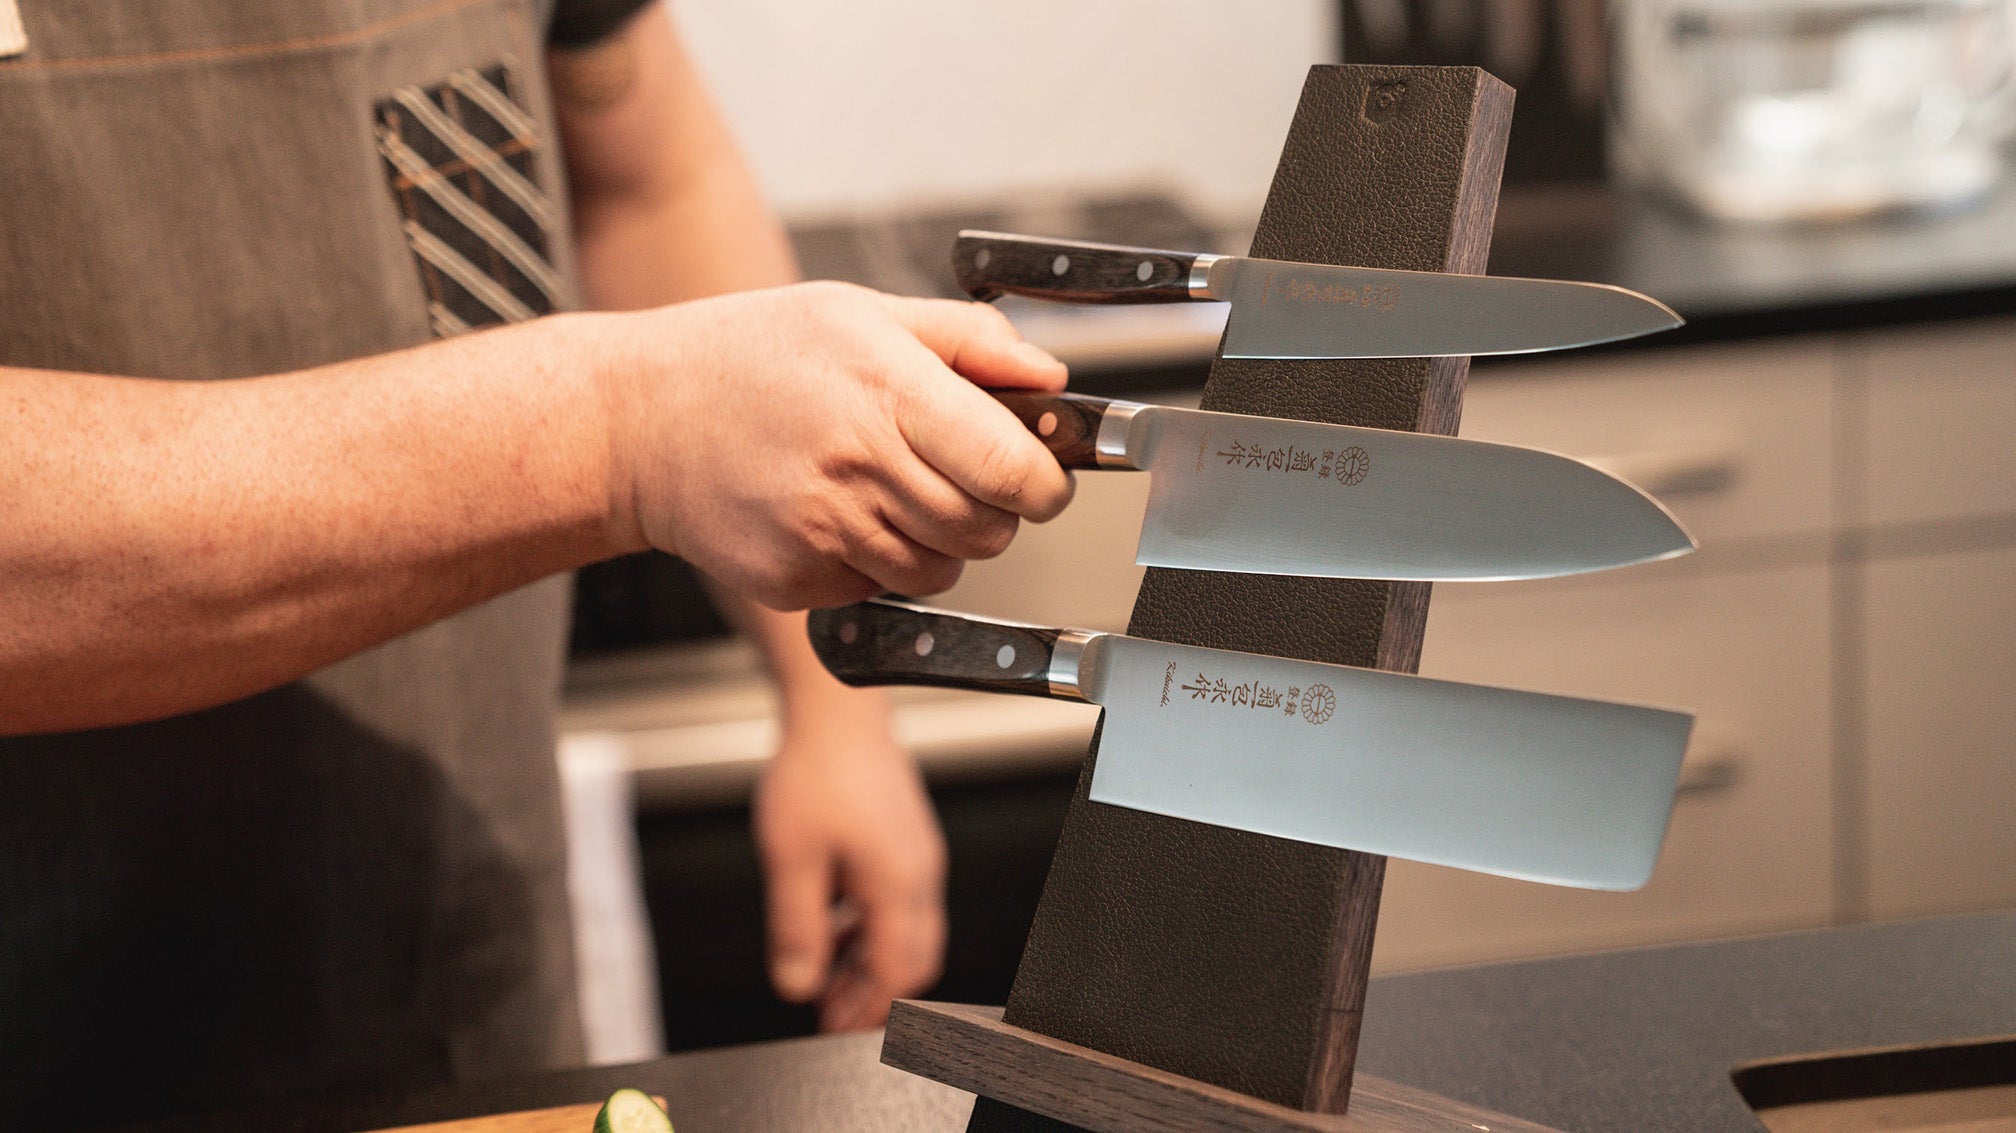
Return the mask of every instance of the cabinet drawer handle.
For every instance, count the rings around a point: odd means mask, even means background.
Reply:
[[[1739,478],[1742,464],[1739,454],[1727,446],[1662,449],[1586,458],[1588,462],[1631,482],[1654,496],[1663,497],[1713,493],[1729,487]]]

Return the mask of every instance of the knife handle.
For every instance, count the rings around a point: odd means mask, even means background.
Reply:
[[[851,686],[916,685],[1075,699],[1076,666],[1054,685],[1051,670],[1058,641],[1069,630],[1000,622],[879,598],[844,607],[810,611],[807,628],[815,653],[834,677]]]
[[[1123,451],[1100,455],[1099,444],[1102,428],[1109,418],[1140,407],[1134,403],[1067,393],[1045,393],[991,389],[989,393],[1006,407],[1050,450],[1064,469],[1130,468]],[[1124,451],[1124,435],[1115,442]]]
[[[973,299],[985,301],[1009,293],[1042,299],[1098,304],[1132,304],[1182,302],[1203,297],[1201,279],[1193,288],[1193,270],[1202,261],[1205,269],[1215,257],[1183,252],[1028,237],[967,229],[957,236],[951,261],[959,284]]]

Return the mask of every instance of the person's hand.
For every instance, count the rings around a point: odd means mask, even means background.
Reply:
[[[966,559],[989,558],[1007,548],[1020,518],[1048,520],[1069,503],[1072,482],[1037,438],[977,385],[1055,389],[1065,382],[1063,365],[1021,339],[1004,317],[984,304],[894,297],[846,284],[815,283],[715,297],[610,319],[602,353],[612,431],[614,509],[639,542],[682,556],[724,583],[775,609],[839,605],[886,591],[924,595],[950,588]]]
[[[760,782],[755,800],[755,828],[765,867],[771,976],[779,996],[794,1002],[817,1001],[822,1031],[869,1029],[886,1023],[891,998],[918,994],[937,980],[945,939],[945,844],[914,763],[891,739],[879,695],[847,691],[850,701],[787,722],[783,744]]]

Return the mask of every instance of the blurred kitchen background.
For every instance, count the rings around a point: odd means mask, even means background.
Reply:
[[[987,6],[916,0],[678,0],[682,31],[793,232],[806,272],[912,294],[954,294],[945,254],[958,227],[981,227],[1221,252],[1244,252],[1308,65],[1334,61],[1482,64],[1520,92],[1490,270],[1621,283],[1662,298],[1691,319],[1686,330],[1613,348],[1474,365],[1462,434],[1552,448],[1602,462],[1663,498],[1703,545],[1686,559],[1566,581],[1436,587],[1422,672],[1487,683],[1698,708],[1699,723],[1660,869],[1641,893],[1590,893],[1392,862],[1373,966],[1382,971],[2016,905],[2016,197],[2005,168],[2013,53],[2009,0],[1160,0],[1030,0]],[[764,682],[679,564],[657,555],[608,563],[582,574],[564,750],[574,806],[591,1023],[604,1060],[809,1031],[811,1014],[776,1004],[763,977],[761,882],[747,823],[748,793],[774,738]],[[1094,719],[1091,709],[1026,699],[897,691],[901,731],[926,766],[952,848],[950,953],[937,999],[1003,1001]],[[1083,473],[1073,509],[970,571],[944,605],[1045,623],[1123,629],[1141,572],[1131,563],[1146,477]],[[1181,404],[1199,395],[1224,315],[1210,307],[1075,309],[1024,303],[1009,308],[1026,333],[1067,359],[1080,391]]]

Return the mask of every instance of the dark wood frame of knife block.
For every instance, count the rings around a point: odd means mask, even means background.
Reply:
[[[1383,1082],[1346,1118],[1385,859],[1092,803],[1086,795],[1099,740],[1095,733],[1002,1021],[937,1005],[900,1004],[884,1043],[883,1060],[980,1093],[967,1133],[1056,1133],[1076,1127],[1287,1130],[1468,1129],[1477,1110],[1413,1090],[1396,1112]],[[1471,273],[1484,272],[1513,102],[1512,89],[1477,68],[1327,65],[1311,68],[1250,252],[1283,260]],[[1429,598],[1427,584],[1148,569],[1128,632],[1151,639],[1408,672],[1417,669]],[[1455,434],[1469,359],[1259,360],[1216,358],[1202,395],[1205,409],[1445,434]]]

